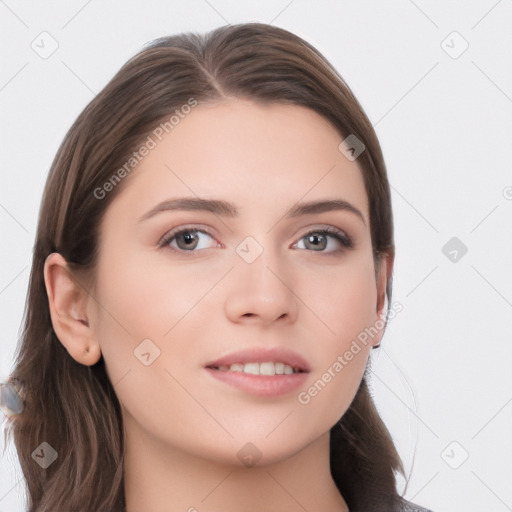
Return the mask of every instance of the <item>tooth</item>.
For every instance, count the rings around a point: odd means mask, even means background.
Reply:
[[[259,373],[262,375],[267,375],[271,376],[275,375],[275,367],[273,362],[262,362],[264,363],[260,363]]]
[[[284,363],[278,362],[279,363],[275,363],[275,374],[281,375],[284,374],[284,367],[285,367]]]
[[[294,372],[292,367],[288,365],[284,365],[284,374],[290,375],[288,374],[293,374]]]
[[[277,375],[288,375],[296,373],[296,372],[292,366],[279,362],[267,361],[269,362],[257,363],[256,362],[250,363],[234,363],[229,366],[223,365],[218,366],[217,369],[221,371],[230,371],[241,372],[249,374],[270,376]]]
[[[260,371],[259,370],[259,364],[257,363],[246,363],[244,366],[244,370],[243,368],[244,373],[259,375]]]

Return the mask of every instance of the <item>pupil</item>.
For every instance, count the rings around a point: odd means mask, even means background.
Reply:
[[[195,242],[194,237],[190,232],[189,232],[182,235],[183,238],[187,247],[191,247],[194,243]]]
[[[309,235],[309,242],[312,242],[317,241],[318,243],[318,240],[320,237],[324,239],[323,235]],[[321,244],[321,249],[325,248],[325,238],[323,241],[324,243]],[[316,247],[319,247],[317,244]]]

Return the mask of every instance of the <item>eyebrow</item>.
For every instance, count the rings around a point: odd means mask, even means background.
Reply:
[[[160,203],[139,218],[139,223],[160,213],[175,210],[198,211],[207,211],[223,217],[237,218],[240,212],[235,205],[223,200],[205,199],[194,197],[184,197],[180,198],[167,200]],[[329,199],[295,204],[285,215],[286,218],[294,218],[305,215],[316,214],[332,211],[347,211],[352,213],[359,217],[366,227],[366,223],[364,217],[360,210],[347,201],[340,199]]]

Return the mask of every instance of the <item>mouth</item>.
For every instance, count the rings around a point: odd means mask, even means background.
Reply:
[[[281,362],[265,361],[267,362],[234,363],[230,365],[218,365],[220,366],[211,365],[206,367],[210,369],[226,372],[236,372],[254,375],[274,376],[275,375],[290,375],[296,373],[308,373],[300,367],[292,367],[291,365]]]
[[[233,352],[218,359],[207,363],[206,368],[226,372],[237,372],[254,375],[270,376],[279,375],[290,375],[296,373],[310,373],[310,367],[307,361],[299,354],[289,349],[282,347],[260,347]]]
[[[285,395],[303,384],[311,370],[310,366],[303,357],[287,349],[281,348],[262,348],[258,349],[249,349],[230,354],[207,364],[205,368],[212,377],[216,380],[245,393],[267,397]]]

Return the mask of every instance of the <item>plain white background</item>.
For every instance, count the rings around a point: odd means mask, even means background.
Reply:
[[[66,131],[83,108],[123,64],[147,42],[158,37],[184,31],[203,32],[227,23],[261,21],[291,30],[313,44],[333,63],[357,96],[374,125],[384,152],[393,194],[396,251],[393,300],[401,303],[404,309],[390,324],[380,349],[373,354],[373,387],[376,403],[390,429],[410,477],[405,497],[437,512],[492,510],[498,512],[512,510],[512,439],[512,372],[512,309],[511,235],[512,213],[512,66],[512,2],[508,0],[434,2],[405,0],[382,2],[279,0],[241,3],[231,0],[143,1],[56,0],[48,2],[0,0],[0,46],[3,50],[0,74],[1,157],[0,216],[0,310],[1,346],[0,379],[5,379],[10,372],[23,310],[40,199],[50,163]],[[12,446],[1,461],[0,512],[23,512],[23,484]]]

